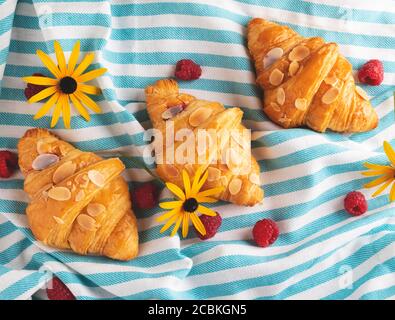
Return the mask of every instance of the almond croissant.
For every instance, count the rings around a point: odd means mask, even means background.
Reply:
[[[325,43],[323,39],[318,37],[304,38],[288,27],[261,19],[255,18],[248,23],[248,47],[255,64],[257,75],[257,82],[264,91],[263,109],[270,119],[285,128],[297,127],[305,125],[319,132],[323,132],[327,129],[339,132],[364,132],[375,128],[378,123],[378,117],[370,103],[367,95],[360,87],[356,86],[353,78],[351,65],[339,52],[337,44],[333,43]]]
[[[18,143],[19,163],[21,170],[25,177],[24,189],[32,200],[26,210],[30,227],[35,237],[39,240],[50,246],[63,249],[71,249],[78,254],[91,254],[102,255],[119,260],[128,260],[134,258],[138,252],[138,241],[137,222],[132,210],[128,187],[125,181],[120,175],[124,168],[123,164],[118,158],[113,158],[104,160],[92,153],[80,151],[44,129],[32,129],[27,131]]]
[[[259,166],[250,150],[251,137],[244,134],[246,129],[241,123],[243,112],[238,108],[232,108],[226,109],[221,103],[200,100],[189,94],[180,93],[177,82],[169,79],[158,80],[154,85],[145,88],[147,109],[154,128],[159,130],[163,135],[163,144],[156,154],[157,162],[157,172],[163,180],[175,183],[180,187],[184,187],[181,173],[184,167],[192,178],[199,165],[208,170],[208,178],[202,189],[214,188],[223,186],[223,191],[215,198],[241,205],[251,206],[260,202],[263,197],[263,191],[260,187]],[[184,142],[177,139],[177,133],[185,129],[189,129],[196,140],[193,149],[186,147],[185,153],[193,152],[193,161],[183,162],[178,161],[175,155],[181,149]],[[213,135],[209,135],[207,147],[203,148],[198,144],[199,130],[212,131]],[[167,135],[166,125],[173,122],[176,138]],[[164,161],[170,156],[175,161]],[[158,163],[159,156],[164,160]]]

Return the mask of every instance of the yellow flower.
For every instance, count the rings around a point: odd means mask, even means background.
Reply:
[[[395,180],[395,152],[389,143],[386,140],[383,145],[386,154],[392,165],[383,165],[367,163],[364,163],[364,166],[370,170],[362,172],[363,175],[368,176],[377,176],[377,178],[364,185],[365,188],[370,188],[382,185],[373,193],[372,198],[380,194],[393,182],[390,192],[390,200],[391,202],[395,200],[395,183],[393,183]]]
[[[85,106],[97,113],[101,112],[100,108],[87,94],[97,95],[101,93],[100,89],[94,86],[84,84],[84,83],[102,75],[108,70],[103,68],[90,71],[84,74],[83,73],[93,61],[94,53],[88,53],[77,67],[77,62],[80,51],[80,43],[78,40],[74,46],[67,65],[66,63],[64,53],[58,41],[54,41],[54,47],[57,60],[57,65],[53,62],[51,58],[41,50],[37,50],[37,54],[42,62],[55,77],[55,78],[36,76],[30,76],[22,78],[25,82],[38,85],[49,86],[30,98],[27,102],[32,103],[40,101],[48,97],[50,97],[47,101],[34,117],[35,120],[43,117],[55,104],[51,124],[53,128],[57,123],[62,113],[63,115],[63,121],[66,128],[70,128],[70,123],[71,119],[70,112],[70,100],[77,110],[86,121],[91,120]]]
[[[205,228],[197,214],[198,213],[210,216],[215,216],[216,212],[200,204],[201,202],[212,203],[216,202],[217,199],[210,197],[219,193],[223,190],[223,187],[218,187],[199,192],[203,185],[207,179],[208,175],[207,171],[202,175],[203,172],[202,167],[199,167],[195,174],[192,185],[191,184],[190,179],[186,171],[183,170],[182,175],[184,187],[184,191],[175,184],[167,182],[166,186],[179,200],[175,201],[165,202],[158,204],[162,209],[171,209],[157,219],[158,222],[167,221],[160,231],[161,233],[165,231],[174,224],[174,227],[170,236],[174,236],[182,223],[182,235],[184,238],[187,236],[189,228],[189,220],[191,220],[196,229],[203,235],[207,234]]]

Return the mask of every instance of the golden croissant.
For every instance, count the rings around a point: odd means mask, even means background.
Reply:
[[[102,255],[119,260],[130,260],[138,254],[138,239],[137,222],[131,207],[131,202],[127,184],[120,175],[124,169],[123,163],[117,158],[113,158],[104,160],[93,153],[80,151],[44,129],[32,129],[27,131],[18,143],[19,165],[25,177],[24,189],[31,199],[26,211],[30,228],[37,239],[50,246],[62,249],[70,249],[82,255],[89,254]]]
[[[361,88],[355,85],[352,73],[352,66],[339,52],[338,45],[334,43],[325,43],[323,39],[318,37],[304,38],[288,27],[261,19],[255,18],[248,23],[248,47],[255,64],[257,75],[257,82],[264,91],[263,110],[271,120],[285,128],[307,126],[322,133],[327,129],[339,132],[364,132],[375,128],[378,123],[378,117],[365,91]]]
[[[182,169],[186,170],[191,178],[201,165],[208,173],[208,178],[202,189],[206,189],[218,187],[223,187],[223,191],[215,196],[218,199],[231,202],[240,205],[252,206],[262,201],[263,197],[263,191],[260,187],[260,171],[258,163],[251,154],[251,149],[245,146],[251,144],[251,136],[245,135],[246,129],[241,123],[243,112],[237,107],[225,109],[222,104],[198,99],[191,95],[179,92],[177,81],[167,79],[157,81],[154,85],[147,87],[145,91],[148,113],[155,129],[162,133],[164,143],[156,150],[157,170],[158,175],[165,181],[172,182],[183,188]],[[201,144],[197,143],[184,149],[185,153],[193,152],[192,161],[178,161],[176,154],[184,142],[172,137],[167,133],[166,126],[169,126],[171,120],[175,133],[189,130],[194,134],[189,136],[198,141],[199,134],[203,131],[213,133],[207,137],[212,142],[205,147],[201,148]],[[159,156],[164,160],[169,156],[175,161],[157,161]],[[238,148],[242,144],[244,148]]]

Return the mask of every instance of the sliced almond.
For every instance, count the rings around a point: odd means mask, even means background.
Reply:
[[[276,86],[280,85],[282,83],[284,76],[283,72],[276,68],[271,73],[269,77],[269,81],[271,85]]]
[[[84,214],[80,214],[77,218],[77,221],[81,228],[87,231],[92,231],[96,229],[96,223],[95,219],[94,219],[88,215]]]
[[[242,185],[242,180],[238,178],[233,178],[229,184],[228,188],[231,195],[235,195],[239,193],[241,189]]]
[[[265,69],[269,67],[284,55],[282,54],[284,53],[282,48],[277,47],[272,49],[265,55],[265,56],[263,60],[263,68]]]
[[[167,120],[172,118],[184,110],[184,105],[180,104],[169,108],[165,110],[162,114],[162,118],[163,120]]]
[[[310,53],[310,49],[307,47],[303,45],[299,45],[293,49],[289,54],[288,58],[292,61],[301,61],[305,59]]]
[[[356,92],[357,92],[359,96],[361,96],[364,100],[369,101],[369,97],[365,90],[363,90],[360,86],[356,86]]]
[[[83,200],[84,196],[85,196],[85,194],[83,190],[80,190],[77,194],[75,198],[75,201],[78,202],[82,200]]]
[[[53,154],[43,153],[45,154],[40,154],[40,155],[36,157],[32,163],[32,168],[35,170],[43,170],[48,167],[58,162],[59,161],[59,157],[57,155]]]
[[[227,176],[222,176],[221,175],[220,180],[222,186],[227,186],[228,184],[228,180]]]
[[[175,177],[179,175],[179,172],[176,166],[169,164],[165,166],[165,170],[167,174],[171,177]]]
[[[285,102],[285,92],[283,88],[278,88],[277,91],[277,102],[279,105],[283,105]]]
[[[56,216],[53,216],[53,218],[56,222],[57,223],[63,225],[65,223],[64,220]]]
[[[104,212],[105,212],[106,208],[103,204],[97,203],[89,203],[87,207],[87,212],[91,217],[95,217],[98,216]]]
[[[330,104],[334,102],[337,98],[339,94],[339,89],[335,87],[332,87],[322,96],[321,101],[325,104]]]
[[[277,103],[271,102],[269,106],[270,106],[270,108],[277,112],[281,112],[281,108],[280,107]]]
[[[200,107],[202,108],[197,108],[197,109],[193,111],[189,117],[189,124],[194,127],[196,127],[203,123],[204,122],[210,117],[212,113],[212,109],[206,108]]]
[[[58,201],[66,201],[70,199],[71,197],[71,193],[69,189],[65,187],[54,187],[48,191],[48,197]]]
[[[292,120],[288,118],[286,114],[283,114],[282,117],[281,116],[278,120],[278,122],[284,125],[288,125],[291,121]]]
[[[105,177],[99,171],[95,170],[89,170],[88,172],[88,176],[89,180],[97,186],[99,187],[103,187],[105,183]]]
[[[210,181],[214,181],[218,180],[221,176],[221,171],[218,169],[214,167],[209,167],[208,170],[208,176],[207,180]]]
[[[259,175],[255,173],[251,173],[249,176],[250,183],[251,181],[253,184],[260,185],[261,183]]]
[[[290,76],[294,76],[297,72],[299,69],[299,63],[296,61],[292,61],[289,66],[289,74]]]
[[[69,177],[75,173],[77,167],[76,164],[71,161],[67,161],[58,167],[55,171],[52,178],[53,182],[56,184],[60,183],[60,182]]]
[[[305,111],[307,108],[307,99],[303,98],[297,98],[295,101],[295,108],[299,109],[297,110]]]
[[[328,77],[327,76],[324,80],[325,83],[329,85],[333,86],[338,82],[338,78],[334,75]]]

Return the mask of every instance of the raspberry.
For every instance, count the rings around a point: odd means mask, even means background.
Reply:
[[[150,209],[156,206],[158,202],[159,191],[158,190],[156,186],[156,185],[151,182],[149,182],[141,185],[134,190],[133,198],[138,208],[143,209]]]
[[[195,227],[196,232],[200,239],[205,240],[209,239],[213,237],[214,237],[222,223],[222,219],[219,213],[217,212],[216,216],[211,216],[203,215],[199,217],[204,226],[206,230],[206,235],[203,236],[200,232],[196,230],[196,228]]]
[[[18,167],[18,163],[17,156],[9,151],[0,151],[0,177],[3,178],[8,178],[13,174],[14,170]]]
[[[75,298],[71,291],[68,288],[59,278],[55,277],[52,280],[52,288],[47,288],[46,291],[47,295],[50,300],[75,300]]]
[[[368,205],[364,195],[361,192],[355,191],[348,193],[344,200],[344,206],[346,211],[350,214],[354,216],[358,216],[363,214],[367,211],[368,207]]]
[[[200,78],[202,71],[200,66],[193,61],[189,59],[185,59],[178,61],[176,65],[175,75],[178,79],[185,80],[194,80]]]
[[[372,60],[370,60],[363,65],[361,69],[359,69],[358,74],[359,82],[373,86],[377,86],[381,84],[383,80],[384,76],[384,70],[382,62],[376,59]]]
[[[28,83],[26,89],[25,87],[24,93],[27,99],[31,99],[30,98],[46,88],[48,87],[46,86],[45,86],[33,84]],[[43,74],[39,73],[34,73],[33,76],[44,76]]]
[[[278,237],[279,233],[279,230],[277,225],[274,220],[266,219],[262,219],[256,223],[252,231],[254,241],[255,241],[258,246],[262,247],[266,247],[270,245],[275,242]]]

